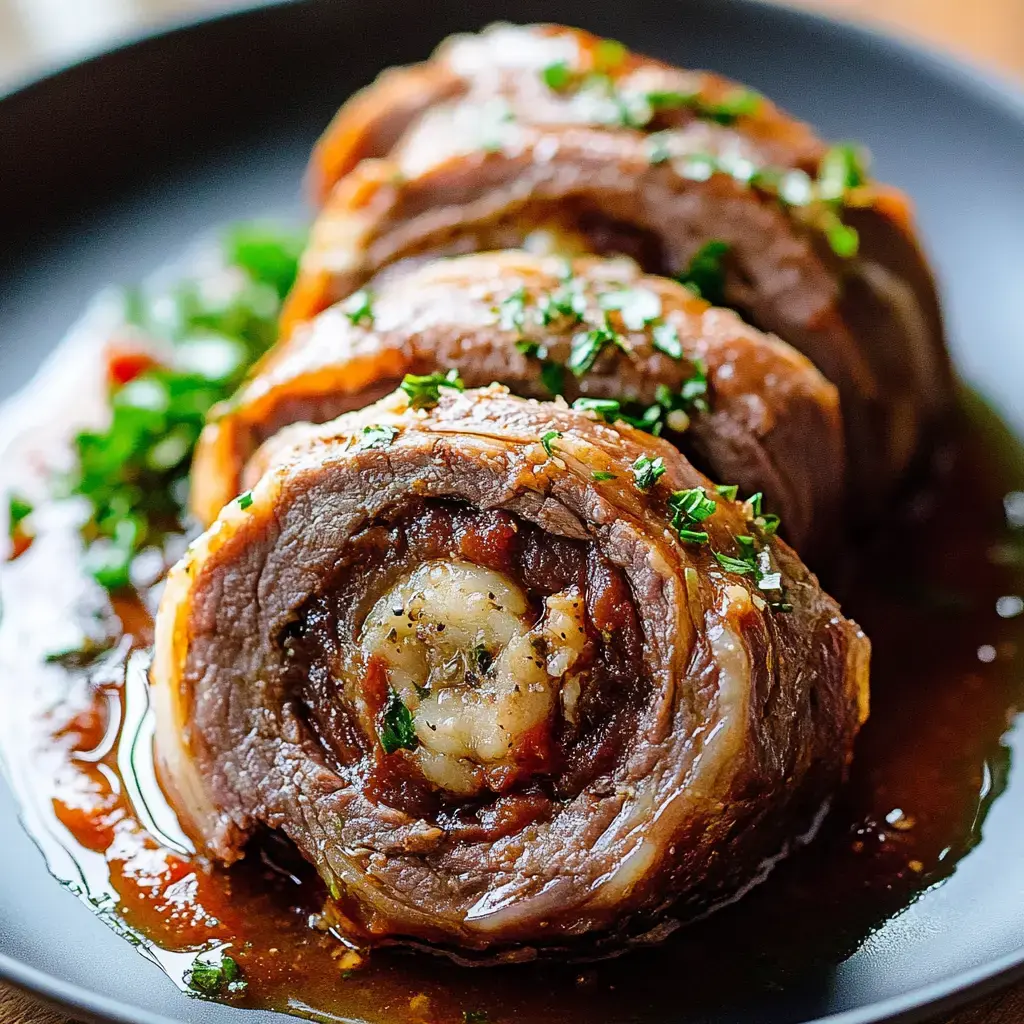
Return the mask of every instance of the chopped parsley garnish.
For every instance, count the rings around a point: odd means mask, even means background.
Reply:
[[[592,471],[592,480],[602,482],[616,479],[615,474],[608,471]]]
[[[715,489],[717,494],[730,501],[735,501],[737,497],[739,488],[738,485],[717,485]]]
[[[636,485],[642,491],[650,490],[658,480],[666,471],[662,457],[658,457],[652,460],[647,454],[640,456],[632,463],[631,467]]]
[[[253,503],[253,497],[251,491],[246,491],[239,495],[236,500],[241,510],[247,510]]]
[[[725,261],[730,249],[729,243],[718,240],[708,240],[693,256],[687,269],[679,275],[678,280],[692,289],[698,295],[713,305],[723,305],[725,301],[724,287],[725,283]]]
[[[572,69],[567,61],[556,61],[542,68],[540,74],[545,85],[555,91],[563,91],[571,85],[575,76]]]
[[[22,523],[32,514],[34,507],[29,501],[15,494],[10,494],[8,500],[9,532],[12,537],[22,529]]]
[[[677,361],[682,359],[682,347],[677,328],[672,323],[657,323],[652,330],[652,345],[657,350]]]
[[[778,515],[763,512],[763,495],[760,491],[744,501],[745,511],[747,515],[762,532],[769,536],[774,535],[777,531],[781,522]]]
[[[445,388],[463,391],[465,387],[456,368],[443,372],[437,372],[427,375],[406,374],[399,388],[406,394],[413,409],[422,409],[429,408],[437,404],[440,398],[440,389]]]
[[[521,333],[525,324],[527,295],[524,287],[521,286],[498,305],[498,322],[501,329]]]
[[[837,213],[832,211],[823,218],[823,229],[830,247],[834,253],[842,258],[850,258],[856,255],[859,250],[859,234],[855,228],[843,222]]]
[[[751,116],[757,113],[763,99],[759,93],[749,89],[737,88],[726,94],[720,101],[708,101],[697,91],[653,91],[645,94],[646,101],[652,111],[688,108],[694,111],[698,117],[725,125],[732,125],[740,116]]]
[[[594,398],[578,398],[573,403],[572,409],[584,412],[592,412],[610,422],[618,418],[621,408],[621,404],[618,400]]]
[[[396,691],[389,688],[389,698],[382,715],[379,737],[381,744],[387,754],[391,754],[400,749],[414,750],[418,744],[412,714]]]
[[[559,363],[549,360],[545,360],[542,365],[540,377],[542,383],[552,395],[558,395],[563,393],[564,389],[564,367]]]
[[[373,296],[371,292],[365,289],[361,289],[350,296],[341,304],[340,309],[353,325],[358,325],[364,321],[372,325],[374,316],[373,307]]]
[[[710,498],[702,486],[673,492],[668,501],[668,506],[671,513],[670,526],[676,530],[681,540],[701,544],[708,542],[708,533],[693,529],[712,515],[718,509],[714,499]]]
[[[600,72],[607,72],[617,70],[625,60],[629,52],[626,46],[617,40],[609,39],[602,39],[597,43],[594,54],[594,68]]]
[[[672,153],[668,143],[671,139],[671,132],[658,132],[650,134],[645,143],[648,161],[652,166],[664,163],[671,159]]]
[[[492,653],[482,644],[474,647],[474,658],[476,671],[481,675],[485,675],[492,666],[494,659]]]
[[[582,323],[586,310],[586,299],[580,290],[568,280],[550,293],[546,293],[538,299],[539,322],[542,326],[546,326],[560,318],[567,318],[576,323]]]
[[[377,424],[364,426],[357,444],[360,449],[383,449],[389,446],[399,432],[394,426]]]
[[[271,286],[282,300],[288,293],[295,279],[298,262],[306,242],[305,232],[283,230],[279,227],[267,223],[252,222],[239,224],[228,230],[224,242],[225,258],[227,262],[244,270],[252,280]]]
[[[617,311],[627,329],[634,331],[641,331],[649,324],[660,318],[662,310],[661,298],[654,292],[644,288],[629,288],[605,293],[599,296],[599,304],[604,311]]]
[[[221,954],[219,962],[204,960],[201,955],[196,958],[184,977],[185,983],[194,991],[209,997],[242,994],[246,989],[248,984],[242,975],[241,969],[232,956]]]
[[[867,163],[865,155],[857,145],[848,142],[838,144],[830,148],[821,160],[818,172],[818,188],[821,198],[828,200],[842,200],[848,190],[863,186],[867,180]]]
[[[553,443],[554,439],[562,437],[562,432],[555,430],[548,430],[540,437],[540,443],[549,457],[553,455],[555,449]]]
[[[626,350],[626,344],[623,338],[606,323],[586,331],[581,332],[572,339],[570,356],[566,364],[567,368],[578,377],[591,370],[602,351],[610,345]]]
[[[261,224],[242,224],[231,229],[223,240],[224,260],[237,274],[229,289],[209,289],[193,279],[153,294],[137,288],[125,294],[125,318],[148,336],[167,343],[164,349],[127,361],[119,359],[116,373],[110,373],[110,423],[104,430],[81,432],[74,440],[75,461],[63,489],[88,501],[89,515],[81,530],[86,543],[85,566],[103,586],[114,591],[129,586],[132,560],[146,546],[159,546],[165,534],[183,526],[188,474],[192,453],[211,406],[230,397],[254,361],[277,339],[277,318],[282,298],[294,281],[302,238],[293,232]]]

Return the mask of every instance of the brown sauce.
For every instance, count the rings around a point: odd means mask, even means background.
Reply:
[[[1024,489],[1024,451],[980,404],[970,399],[943,481],[893,514],[885,539],[852,555],[830,585],[873,640],[872,716],[859,740],[852,775],[813,842],[778,866],[766,882],[728,908],[676,934],[664,946],[598,964],[465,969],[424,953],[378,951],[365,960],[345,947],[319,915],[324,895],[321,884],[280,839],[266,835],[231,869],[210,868],[194,857],[154,779],[145,673],[146,650],[152,638],[151,596],[108,607],[104,593],[78,573],[78,533],[68,507],[44,505],[35,517],[35,539],[19,541],[0,577],[4,616],[0,624],[0,750],[27,827],[41,847],[54,874],[163,967],[179,986],[198,950],[228,948],[243,969],[249,987],[232,1002],[328,1020],[410,1022],[652,1021],[676,1014],[684,997],[688,1014],[719,1005],[723,994],[775,992],[843,961],[872,932],[950,874],[982,837],[986,812],[1005,784],[1009,754],[1001,739],[1024,696],[1024,603],[1024,496],[1003,506],[1006,494]],[[52,424],[43,432],[31,428],[4,459],[5,484],[32,490],[59,460],[71,413],[58,414],[87,377],[70,357],[35,403],[37,421]],[[114,650],[87,664],[89,653],[55,659],[54,652],[114,628],[124,634]],[[486,531],[476,531],[473,543],[490,544]]]

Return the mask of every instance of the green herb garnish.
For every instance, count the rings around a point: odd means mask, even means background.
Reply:
[[[677,329],[672,323],[661,323],[655,325],[652,330],[652,345],[657,350],[677,361],[682,359],[682,346]]]
[[[369,290],[361,289],[348,297],[345,301],[340,304],[340,309],[353,325],[358,325],[364,321],[372,325],[374,317],[373,306],[373,295]]]
[[[255,281],[268,285],[275,290],[280,299],[284,299],[294,283],[299,259],[306,243],[305,233],[288,231],[273,225],[262,223],[242,223],[228,230],[224,243],[225,257],[227,262],[243,269]]]
[[[589,398],[578,398],[573,402],[572,409],[580,411],[594,413],[607,421],[612,422],[617,419],[621,409],[621,402],[611,399]]]
[[[501,329],[520,333],[525,325],[527,296],[525,288],[521,286],[498,305],[498,322]]]
[[[725,261],[730,249],[729,243],[718,240],[709,240],[693,256],[687,269],[677,279],[713,305],[723,305],[725,301]]]
[[[437,372],[427,375],[406,374],[399,388],[406,394],[413,409],[422,409],[429,408],[437,404],[440,398],[440,389],[445,388],[463,391],[465,387],[456,368],[443,372]]]
[[[418,744],[412,714],[396,691],[389,688],[389,697],[383,712],[379,735],[380,743],[387,754],[391,754],[400,749],[414,750]]]
[[[555,91],[562,91],[568,88],[574,79],[574,72],[567,61],[558,61],[550,64],[541,69],[540,75],[542,80],[547,87]]]
[[[125,316],[152,337],[168,343],[160,356],[140,364],[140,369],[111,385],[111,419],[105,430],[81,432],[74,440],[75,461],[63,490],[86,499],[90,513],[81,530],[86,543],[85,566],[103,586],[114,591],[129,586],[131,562],[143,547],[159,545],[167,532],[182,529],[191,455],[211,407],[233,394],[248,369],[276,339],[281,298],[294,280],[301,240],[294,232],[243,224],[230,229],[223,242],[224,259],[239,272],[229,291],[204,289],[195,281],[186,281],[152,296],[137,288],[126,294]]]
[[[29,501],[15,494],[10,494],[8,499],[9,533],[12,539],[21,529],[23,522],[32,514],[34,507]]]
[[[865,185],[867,180],[867,161],[864,152],[855,144],[847,142],[835,145],[826,152],[819,166],[817,179],[820,198],[827,200],[843,200],[848,190]]]
[[[610,345],[626,350],[627,346],[623,338],[606,323],[578,334],[572,339],[570,356],[565,366],[576,376],[581,376],[590,370],[603,350]]]
[[[247,510],[253,503],[253,497],[251,491],[246,491],[239,495],[236,500],[241,510]]]
[[[362,430],[358,443],[359,449],[382,449],[387,448],[398,434],[398,430],[393,425],[366,425]]]
[[[602,482],[616,479],[615,474],[608,471],[592,471],[592,479],[595,481]]]
[[[540,437],[540,443],[549,457],[553,456],[554,450],[553,440],[562,436],[562,432],[555,430],[548,430]]]
[[[474,649],[474,658],[476,670],[479,674],[484,675],[490,670],[494,660],[493,656],[487,648],[483,645],[477,645]]]
[[[693,529],[698,525],[713,515],[717,508],[715,501],[709,497],[702,486],[673,492],[668,501],[668,507],[671,513],[670,526],[676,529],[681,540],[700,544],[707,543],[709,538],[706,532]]]
[[[548,360],[544,360],[541,369],[540,378],[542,383],[552,395],[558,395],[564,393],[564,367],[556,362]]]
[[[212,997],[242,994],[246,989],[248,984],[243,977],[241,969],[233,957],[222,953],[218,963],[202,959],[202,954],[195,959],[185,975],[184,979],[189,988],[205,996]]]
[[[735,501],[737,497],[739,488],[738,485],[717,485],[715,489],[717,494],[730,501]]]
[[[644,288],[629,288],[605,293],[599,296],[598,303],[604,311],[617,311],[627,329],[634,331],[640,331],[660,317],[662,309],[660,297],[654,292]]]
[[[642,491],[650,490],[661,476],[667,471],[661,456],[652,460],[648,455],[643,454],[632,463],[631,467],[636,485]]]

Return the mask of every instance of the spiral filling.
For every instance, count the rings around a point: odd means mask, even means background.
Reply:
[[[314,728],[345,770],[356,773],[382,803],[437,820],[452,813],[462,824],[479,823],[484,807],[497,801],[504,809],[529,794],[534,814],[550,800],[578,792],[602,766],[613,763],[648,689],[640,671],[641,632],[627,581],[588,543],[543,534],[532,525],[507,512],[477,512],[453,502],[426,501],[386,522],[377,522],[362,533],[326,595],[314,600],[286,641],[292,672],[292,688],[299,691]]]

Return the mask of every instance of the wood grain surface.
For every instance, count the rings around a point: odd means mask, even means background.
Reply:
[[[912,37],[1009,75],[1024,79],[1024,0],[789,0],[793,6],[817,10],[846,19],[879,26],[894,33]],[[76,47],[91,48],[107,35],[120,35],[142,25],[153,24],[177,10],[216,7],[221,0],[125,0],[115,6],[99,0],[0,0],[0,81],[16,77],[38,64],[74,54]],[[957,1014],[941,1016],[933,1024],[1022,1024],[1024,1020],[1024,984],[988,998]],[[16,990],[0,985],[0,1024],[67,1024],[69,1017],[54,1012]]]

